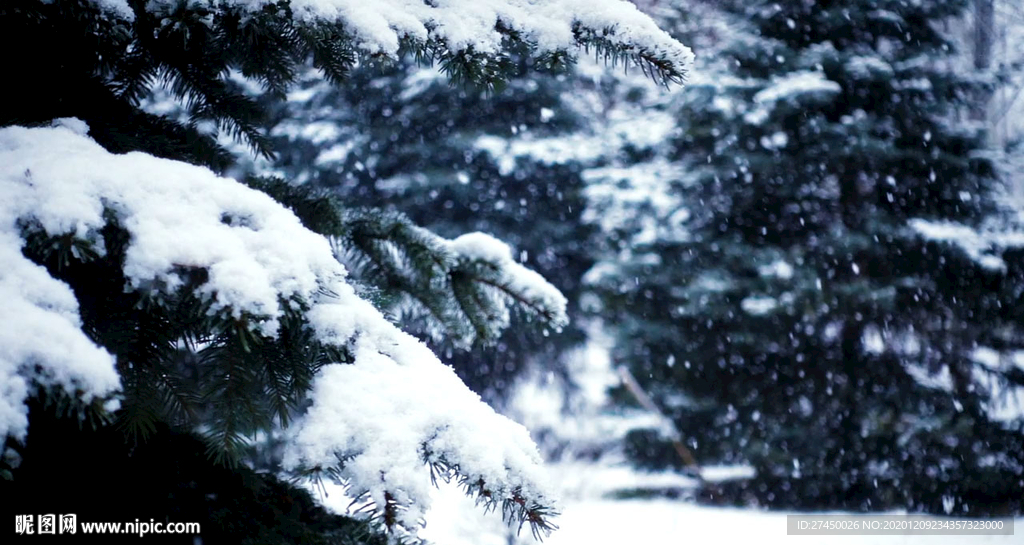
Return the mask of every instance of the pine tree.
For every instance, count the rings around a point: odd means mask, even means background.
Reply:
[[[281,100],[299,75],[314,67],[326,81],[346,86],[353,66],[409,56],[439,64],[450,80],[488,87],[508,78],[509,51],[527,51],[543,66],[571,63],[570,47],[585,45],[640,66],[667,83],[682,81],[691,54],[626,3],[610,0],[604,18],[574,14],[555,2],[530,13],[509,4],[499,15],[485,5],[442,10],[428,3],[406,14],[391,6],[364,9],[354,18],[348,0],[223,2],[218,0],[17,0],[0,6],[0,39],[8,51],[22,51],[4,69],[17,84],[0,112],[0,253],[3,257],[0,356],[4,488],[20,495],[49,493],[55,484],[96,486],[93,480],[61,481],[69,472],[47,472],[57,440],[47,433],[70,420],[97,449],[136,467],[117,490],[127,495],[166,464],[179,464],[146,498],[167,508],[162,489],[186,486],[202,472],[213,476],[198,486],[214,495],[284,494],[295,498],[294,525],[259,526],[247,537],[258,543],[342,535],[354,542],[376,542],[372,527],[411,538],[427,506],[431,479],[454,479],[489,507],[500,507],[506,518],[541,532],[551,528],[552,500],[537,472],[538,456],[525,430],[499,416],[473,395],[430,351],[384,316],[390,298],[409,297],[424,303],[450,335],[494,337],[507,326],[510,308],[518,306],[555,330],[565,323],[565,298],[537,274],[515,262],[507,245],[479,232],[443,239],[394,211],[351,206],[344,198],[274,177],[251,177],[243,183],[218,175],[231,169],[236,157],[219,140],[230,136],[258,156],[273,157],[272,141],[263,133],[268,107],[238,89],[239,80],[261,86],[269,100]],[[257,476],[238,465],[244,451],[263,437],[284,436],[282,464],[292,475],[337,478],[374,510],[373,527],[320,513],[301,493],[273,476]],[[150,514],[192,513],[224,530],[240,523],[260,504],[239,499],[231,516],[216,502]],[[184,105],[185,119],[162,116],[143,107],[156,88],[163,88]],[[373,262],[370,273],[389,282],[352,277],[335,256],[354,252]],[[90,457],[82,460],[69,475],[87,474]],[[478,20],[479,28],[445,23]],[[550,20],[540,27],[528,23],[534,17]]]
[[[642,430],[631,434],[628,448],[638,466],[655,468],[688,466],[673,442],[688,448],[701,464],[744,463],[757,470],[753,479],[706,486],[702,493],[722,501],[788,508],[872,510],[897,508],[978,515],[1021,511],[1023,418],[1009,410],[1023,385],[1017,361],[1022,338],[1016,306],[1022,280],[1016,253],[998,227],[997,184],[977,131],[957,117],[973,95],[970,80],[938,61],[952,49],[935,24],[960,13],[966,2],[871,2],[721,2],[735,29],[723,54],[732,65],[715,77],[690,84],[679,97],[679,139],[660,155],[689,171],[675,187],[681,208],[659,217],[672,234],[634,248],[628,260],[594,274],[594,283],[619,324],[617,356],[673,423],[673,431]]]

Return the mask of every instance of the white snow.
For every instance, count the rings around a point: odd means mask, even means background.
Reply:
[[[503,242],[485,233],[474,232],[461,235],[447,244],[456,256],[474,261],[480,261],[490,264],[501,274],[500,283],[507,287],[531,305],[543,309],[552,316],[551,325],[558,330],[568,324],[568,317],[566,313],[567,301],[558,289],[551,285],[540,275],[516,262],[513,257],[511,249]]]
[[[671,113],[654,107],[639,107],[634,109],[614,110],[598,114],[581,107],[580,115],[590,116],[601,115],[608,116],[593,132],[578,132],[565,136],[535,138],[528,135],[513,139],[498,135],[481,135],[474,143],[475,148],[489,154],[498,161],[501,172],[505,175],[511,174],[518,158],[526,158],[548,165],[564,164],[575,161],[588,164],[605,157],[613,156],[623,148],[628,146],[640,149],[648,149],[661,145],[677,130],[676,121]],[[655,167],[665,171],[665,165]],[[588,63],[581,61],[581,66]]]
[[[700,506],[686,500],[654,499],[615,499],[612,494],[637,488],[670,489],[686,492],[699,484],[692,477],[672,472],[644,472],[631,467],[616,452],[606,452],[599,460],[569,455],[548,465],[552,485],[563,499],[560,516],[556,519],[559,529],[543,540],[546,545],[617,545],[625,543],[748,543],[788,545],[795,542],[811,544],[890,545],[1018,544],[1022,540],[1015,536],[788,536],[786,516],[797,512]],[[576,361],[573,374],[585,382],[584,407],[575,407],[570,414],[554,410],[563,417],[553,416],[551,402],[537,403],[539,396],[549,396],[551,388],[517,388],[516,413],[544,412],[537,417],[547,419],[554,428],[544,435],[567,435],[570,441],[568,450],[592,454],[595,445],[620,445],[621,435],[592,427],[593,436],[582,435],[576,420],[595,422],[594,415],[607,403],[607,388],[615,382],[608,351],[612,340],[595,324],[591,332],[592,340]],[[452,545],[525,545],[535,542],[527,532],[518,536],[499,521],[496,516],[473,510],[473,501],[455,487],[443,486],[434,491],[434,502],[426,517],[427,526],[419,535],[433,543]],[[749,478],[754,475],[752,467],[738,466],[702,467],[702,477],[714,481]],[[342,497],[330,502],[343,511]],[[544,428],[544,421],[531,427],[535,432]],[[920,369],[923,377],[932,376],[926,370]],[[1024,524],[1024,519],[1017,518],[1015,525]],[[883,514],[902,514],[895,511]]]
[[[1006,265],[999,253],[1004,249],[1024,246],[1024,232],[1005,228],[1001,229],[993,228],[977,230],[968,226],[951,222],[937,222],[918,218],[909,220],[909,226],[925,239],[950,243],[957,245],[970,257],[981,266],[993,270],[1005,270]]]
[[[796,543],[811,545],[928,545],[1019,544],[1022,518],[1014,520],[1017,536],[902,535],[826,536],[787,536],[787,514],[806,515],[810,513],[702,506],[683,500],[657,499],[615,500],[592,492],[589,488],[592,483],[614,476],[604,471],[595,472],[589,464],[581,464],[577,467],[559,466],[560,480],[570,487],[562,493],[574,499],[566,502],[557,521],[560,528],[543,541],[547,545],[616,545],[626,543],[702,543],[784,545]],[[433,543],[449,545],[524,545],[536,542],[528,535],[516,536],[500,524],[493,515],[470,515],[473,503],[454,487],[441,487],[427,519],[429,523],[420,535]],[[623,473],[617,477],[638,485],[651,484],[641,475]],[[683,482],[664,481],[670,487]],[[844,513],[828,512],[831,516]],[[902,514],[897,512],[879,514]]]
[[[357,143],[354,139],[350,139],[324,149],[319,153],[314,161],[314,165],[321,166],[331,164],[339,164],[344,162],[352,151],[356,148]]]
[[[1013,384],[1009,384],[991,368],[987,369],[976,367],[971,370],[974,385],[983,389],[987,396],[985,403],[985,409],[991,419],[996,421],[1007,422],[1018,422],[1024,418],[1024,388]]]
[[[635,246],[662,240],[682,241],[688,237],[688,231],[681,226],[690,218],[690,211],[683,206],[673,182],[684,179],[686,173],[680,165],[661,160],[622,167],[615,166],[590,168],[581,173],[586,185],[583,191],[588,203],[582,219],[587,222],[597,224],[603,233],[614,233],[618,231],[632,231],[631,242]]]
[[[679,501],[663,500],[634,500],[630,501],[590,500],[567,506],[560,519],[561,529],[544,542],[550,545],[575,544],[584,543],[595,545],[622,543],[668,543],[682,541],[697,543],[756,543],[760,545],[788,545],[794,543],[821,545],[895,545],[900,544],[943,545],[977,543],[1019,543],[1014,536],[883,536],[787,536],[786,514],[799,514],[737,509],[701,507]],[[468,544],[469,541],[445,538],[436,541],[454,545]]]
[[[440,40],[451,51],[473,50],[477,52],[494,53],[501,50],[504,34],[497,29],[499,25],[515,31],[542,52],[574,48],[577,44],[574,30],[580,27],[625,48],[647,51],[683,70],[687,70],[694,60],[690,49],[676,41],[630,2],[623,0],[440,0],[429,2],[418,0],[291,0],[290,5],[295,17],[302,22],[340,22],[354,35],[360,47],[369,52],[396,56],[402,39],[407,38],[422,42]],[[216,10],[237,9],[256,12],[277,0],[192,0],[192,4],[205,5]],[[119,17],[132,19],[133,15],[125,0],[91,0]],[[150,0],[146,5],[147,10],[158,16],[175,8],[178,0]]]
[[[954,392],[954,387],[952,377],[950,372],[948,366],[943,365],[939,371],[935,373],[931,372],[927,367],[914,363],[907,363],[906,368],[909,375],[914,378],[917,383],[927,388],[936,389],[948,392]]]
[[[489,154],[498,161],[499,169],[503,175],[511,175],[516,165],[516,160],[521,157],[531,159],[547,165],[565,164],[571,161],[589,162],[601,157],[608,147],[603,138],[580,134],[548,138],[523,138],[511,140],[499,136],[485,135],[478,138],[474,144],[475,148]]]
[[[781,280],[788,280],[792,278],[795,272],[793,266],[786,261],[779,259],[767,265],[759,267],[758,271],[761,276],[771,278],[777,278]]]
[[[620,449],[623,437],[632,429],[657,429],[668,435],[672,435],[672,427],[662,415],[639,409],[611,408],[608,389],[621,383],[622,378],[612,365],[610,350],[613,340],[599,323],[586,323],[589,341],[568,356],[566,365],[572,377],[574,395],[566,396],[554,374],[536,366],[517,380],[512,395],[505,408],[505,413],[527,426],[534,435],[548,440],[541,446],[550,450],[552,440],[566,448],[562,453],[577,451],[595,452]],[[612,480],[593,481],[593,486],[609,486]],[[556,468],[552,474],[563,475],[565,471]]]
[[[1010,353],[1010,360],[1013,365],[1024,371],[1024,351],[1017,350]]]
[[[774,79],[772,83],[757,93],[753,98],[756,108],[746,113],[744,119],[750,124],[759,125],[766,121],[772,109],[780,102],[790,102],[800,100],[807,96],[829,98],[841,92],[842,88],[837,82],[826,79],[823,73],[816,71],[801,71],[790,73],[780,78]]]
[[[378,342],[357,341],[356,364],[327,366],[316,381],[311,396],[315,403],[293,437],[293,446],[286,451],[285,467],[338,466],[338,455],[354,457],[341,465],[341,476],[353,498],[367,492],[377,505],[384,505],[386,491],[409,509],[400,511],[400,523],[406,528],[416,528],[431,502],[432,481],[423,461],[457,464],[461,474],[471,476],[470,483],[482,479],[497,499],[517,494],[550,505],[554,496],[546,489],[540,456],[526,429],[497,414],[461,383],[452,369],[441,364],[426,347],[412,338],[396,332],[393,346],[382,346]]]
[[[1021,354],[1018,350],[1005,355],[990,347],[978,346],[972,352],[971,357],[974,362],[980,364],[981,368],[974,368],[972,374],[975,383],[987,391],[986,410],[993,419],[1000,421],[1012,421],[1017,419],[1024,418],[1024,388],[1013,384],[1009,384],[1000,376],[1003,372],[1022,365]]]
[[[974,349],[972,353],[972,359],[976,362],[981,364],[991,369],[999,369],[1001,366],[1000,360],[1001,362],[1000,354],[995,350],[989,347],[980,346]]]
[[[773,311],[778,305],[778,300],[774,298],[766,296],[751,296],[741,300],[741,308],[750,315],[759,316],[765,315]]]
[[[768,104],[797,97],[806,94],[818,94],[831,95],[841,92],[842,88],[838,83],[825,78],[823,73],[815,71],[803,71],[790,73],[783,77],[775,80],[771,85],[760,91],[754,97],[754,102],[760,104]]]
[[[398,96],[398,103],[404,103],[410,102],[437,84],[446,82],[447,78],[439,68],[434,66],[430,66],[412,70],[409,75],[404,79],[401,92]]]
[[[51,277],[45,269],[31,262],[21,254],[22,240],[11,229],[9,210],[13,195],[9,195],[0,207],[0,289],[0,411],[0,437],[11,436],[20,441],[24,439],[27,429],[27,409],[24,404],[32,383],[61,387],[70,393],[81,389],[85,401],[111,394],[119,387],[119,379],[114,369],[114,358],[104,350],[94,345],[82,331],[77,301],[68,285]],[[0,164],[6,161],[7,155],[0,142]]]
[[[770,150],[780,149],[785,147],[789,141],[788,135],[785,132],[779,131],[774,133],[770,136],[761,136],[760,143],[763,148]]]
[[[875,324],[868,324],[864,329],[862,336],[862,345],[865,351],[872,354],[881,354],[885,352],[886,346],[885,340],[881,331]]]
[[[134,13],[127,0],[90,0],[93,4],[110,14],[128,20],[134,20]],[[52,0],[39,0],[45,3],[52,3]]]
[[[112,209],[133,238],[126,255],[125,273],[133,289],[173,292],[182,282],[177,268],[206,268],[210,279],[201,289],[201,295],[211,300],[214,312],[226,311],[238,319],[244,314],[255,317],[262,334],[275,335],[281,313],[280,299],[307,297],[318,289],[322,279],[346,273],[334,257],[326,239],[305,229],[296,216],[265,194],[216,175],[209,170],[179,162],[158,159],[140,152],[113,156],[91,140],[65,128],[33,129],[11,127],[0,130],[3,159],[0,182],[4,184],[3,228],[11,233],[17,219],[32,219],[51,235],[70,233],[88,241],[105,225],[104,208]]]
[[[312,408],[293,431],[285,454],[289,466],[336,466],[338,453],[347,457],[342,473],[356,490],[369,492],[380,507],[386,490],[407,508],[400,521],[412,526],[429,504],[427,461],[445,460],[472,481],[483,479],[498,501],[519,493],[529,502],[551,503],[539,468],[540,456],[524,428],[497,414],[468,389],[421,342],[399,330],[345,281],[346,270],[335,258],[328,240],[306,229],[290,210],[258,191],[203,168],[139,153],[113,155],[84,135],[85,124],[68,119],[51,128],[0,128],[0,258],[4,264],[0,275],[0,432],[23,438],[26,424],[24,401],[29,381],[58,385],[87,399],[112,393],[119,385],[112,358],[81,332],[76,300],[69,288],[23,257],[20,222],[32,222],[49,235],[67,235],[101,253],[98,232],[106,223],[106,209],[130,235],[124,270],[130,288],[159,296],[182,289],[179,267],[205,269],[209,278],[194,294],[211,302],[213,311],[248,318],[251,327],[266,335],[276,335],[285,300],[310,302],[306,320],[321,341],[353,348],[355,363],[327,366],[322,369],[311,394]],[[513,262],[506,246],[483,234],[451,243],[461,252],[509,268],[508,280],[541,301],[564,308],[564,298],[534,273]]]
[[[884,76],[891,76],[894,72],[892,66],[887,62],[877,56],[872,55],[870,56],[853,56],[847,62],[845,67],[848,72],[858,79],[872,79],[875,75]]]
[[[722,482],[730,480],[743,479],[750,479],[756,476],[756,469],[750,466],[740,465],[724,466],[701,466],[701,476],[705,481],[714,482]]]

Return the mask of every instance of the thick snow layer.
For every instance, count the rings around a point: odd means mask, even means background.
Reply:
[[[41,267],[27,260],[21,253],[22,241],[13,230],[11,208],[18,195],[5,194],[5,198],[0,205],[0,264],[0,326],[0,438],[10,435],[22,441],[27,430],[27,409],[24,404],[32,382],[61,387],[67,391],[81,390],[85,401],[108,395],[118,388],[119,381],[112,356],[92,343],[81,330],[77,301],[68,285],[53,278]],[[0,166],[8,160],[7,150],[0,143]],[[0,176],[0,187],[6,178],[3,172]]]
[[[424,346],[414,339],[395,336],[396,343],[387,355],[361,341],[358,345],[355,364],[328,366],[317,381],[312,394],[315,403],[294,438],[294,447],[288,451],[284,466],[337,466],[338,455],[355,457],[343,464],[340,475],[353,497],[368,493],[377,505],[384,505],[385,491],[410,508],[400,512],[401,522],[406,528],[413,528],[425,515],[433,488],[430,473],[423,468],[423,460],[458,466],[460,473],[471,476],[470,483],[481,479],[496,497],[510,497],[515,493],[550,505],[552,495],[542,486],[541,459],[525,428],[495,413],[461,383],[450,367],[442,366]]]
[[[397,54],[402,39],[409,38],[422,42],[433,39],[440,40],[452,51],[471,50],[492,53],[501,50],[504,34],[496,29],[501,26],[520,34],[523,39],[535,44],[540,51],[564,50],[576,46],[575,26],[579,26],[626,48],[645,50],[683,70],[687,70],[694,60],[691,50],[673,39],[630,2],[622,0],[437,0],[429,2],[415,0],[291,0],[291,8],[297,19],[308,22],[328,21],[342,23],[356,38],[362,48],[372,53]],[[191,0],[195,4],[256,11],[278,0]],[[118,16],[131,19],[130,10],[124,0],[92,0]],[[158,15],[177,6],[179,0],[151,0],[146,5],[148,10]]]
[[[53,128],[8,127],[0,130],[0,290],[0,431],[23,438],[26,424],[24,401],[29,381],[58,385],[89,398],[109,394],[119,386],[112,357],[89,341],[81,331],[77,303],[70,289],[22,256],[21,222],[32,222],[50,235],[67,235],[101,253],[97,232],[108,222],[105,213],[113,214],[130,235],[124,269],[130,288],[166,294],[182,288],[181,267],[209,270],[208,280],[197,289],[197,295],[208,298],[214,311],[245,317],[265,336],[277,333],[283,301],[300,300],[311,304],[306,319],[321,341],[353,348],[354,364],[325,366],[315,382],[310,413],[300,420],[285,455],[290,466],[335,466],[344,457],[343,475],[359,492],[368,492],[382,507],[386,491],[407,507],[401,522],[415,523],[429,503],[429,472],[424,462],[446,462],[474,482],[482,478],[497,501],[519,494],[529,502],[551,503],[539,470],[540,456],[525,429],[491,410],[419,341],[399,330],[368,302],[358,297],[326,239],[304,228],[295,214],[264,194],[203,168],[139,153],[112,155],[86,136],[85,123],[65,119]],[[489,237],[475,236],[452,243],[462,251],[509,267],[508,277],[552,301],[562,297],[538,276],[511,261],[507,247]]]
[[[226,311],[239,318],[244,314],[257,318],[262,334],[275,335],[282,311],[280,300],[295,297],[306,298],[317,291],[323,279],[345,275],[345,269],[334,259],[328,240],[304,228],[296,216],[268,196],[229,179],[219,177],[207,169],[179,162],[159,159],[143,153],[112,155],[88,138],[63,127],[31,129],[12,127],[0,130],[3,159],[0,168],[0,183],[4,183],[4,230],[19,218],[32,219],[51,235],[70,233],[87,240],[106,224],[104,209],[109,207],[132,236],[124,267],[126,277],[135,289],[175,290],[183,283],[178,270],[199,267],[209,270],[209,277],[200,294],[210,299],[215,312]]]
[[[448,246],[456,256],[474,261],[479,261],[491,264],[500,275],[500,283],[524,299],[526,303],[551,313],[552,319],[552,327],[561,328],[568,324],[568,317],[566,313],[567,301],[561,292],[549,283],[540,275],[516,262],[513,258],[511,250],[505,243],[485,233],[475,232],[460,236],[448,242]]]
[[[77,301],[68,285],[51,277],[46,270],[25,258],[21,251],[23,245],[18,220],[30,218],[56,226],[59,232],[76,231],[82,235],[88,227],[76,220],[64,222],[53,216],[79,207],[74,191],[62,192],[60,184],[51,184],[44,167],[54,158],[34,156],[22,146],[28,129],[0,131],[0,235],[0,316],[0,438],[9,435],[22,440],[27,430],[27,408],[23,405],[33,383],[59,387],[72,392],[80,390],[85,401],[112,394],[120,386],[112,356],[92,343],[82,331]],[[81,138],[67,128],[55,129],[36,129],[40,133],[59,133],[72,139]],[[53,198],[49,208],[42,207],[43,194]],[[80,131],[84,127],[68,122]]]

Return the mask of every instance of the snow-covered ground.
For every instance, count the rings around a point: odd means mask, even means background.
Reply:
[[[612,499],[605,496],[609,491],[622,486],[626,479],[635,486],[685,487],[694,483],[682,475],[636,473],[625,467],[612,467],[580,463],[551,465],[548,469],[552,479],[563,491],[561,514],[555,521],[559,529],[543,539],[544,545],[613,545],[690,543],[716,545],[736,544],[779,545],[894,545],[1024,544],[1024,518],[1015,519],[1015,535],[941,536],[866,535],[850,536],[787,536],[787,515],[792,513],[749,509],[706,507],[685,501],[662,499]],[[420,537],[435,545],[525,545],[536,542],[526,527],[516,537],[516,529],[507,527],[502,521],[499,513],[486,513],[456,486],[442,484],[433,496],[426,527],[420,531]],[[324,502],[332,508],[344,513],[349,501],[341,489],[327,484],[328,495]]]
[[[555,521],[561,528],[543,540],[545,545],[616,545],[685,543],[719,545],[735,543],[765,545],[883,545],[1024,544],[1024,519],[1015,520],[1016,536],[984,536],[787,536],[787,513],[729,508],[702,507],[688,502],[661,499],[653,500],[618,500],[589,497],[568,500],[563,503],[561,516]],[[438,545],[504,545],[529,543],[534,541],[526,527],[517,540],[509,539],[516,533],[503,527],[497,513],[476,514],[472,501],[454,487],[447,487],[438,493],[421,536]],[[581,482],[589,482],[602,476],[595,475],[590,479],[584,473],[570,476]]]
[[[938,545],[976,543],[1024,543],[1024,534],[1007,536],[787,536],[785,514],[736,509],[699,507],[689,503],[665,500],[632,500],[626,501],[588,500],[568,505],[559,520],[561,529],[544,542],[550,545],[655,544],[676,543],[713,544],[717,545],[735,543],[769,545],[778,543],[807,545],[828,544],[869,544],[888,545],[905,544]],[[457,545],[474,543],[483,545],[484,541],[465,540],[459,535],[443,535],[439,528],[436,542]]]

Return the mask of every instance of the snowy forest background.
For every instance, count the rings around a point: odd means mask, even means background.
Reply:
[[[380,542],[385,536],[450,544],[529,543],[538,535],[553,543],[785,538],[779,512],[903,512],[974,517],[1021,517],[1024,504],[1024,228],[1024,4],[1008,0],[636,0],[637,13],[616,0],[569,2],[576,42],[543,49],[556,24],[514,21],[494,54],[458,48],[454,31],[442,40],[372,46],[350,27],[292,27],[289,3],[253,1],[230,31],[231,1],[16,0],[0,7],[0,39],[8,51],[27,49],[5,73],[27,81],[0,110],[0,174],[4,310],[0,310],[0,432],[4,432],[2,497],[19,498],[15,512],[80,512],[102,520],[160,517],[204,521],[203,543]],[[88,498],[110,486],[122,500],[96,507]],[[609,36],[586,30],[588,24],[636,31]],[[237,226],[276,236],[236,235]],[[180,193],[160,189],[187,180]]]

